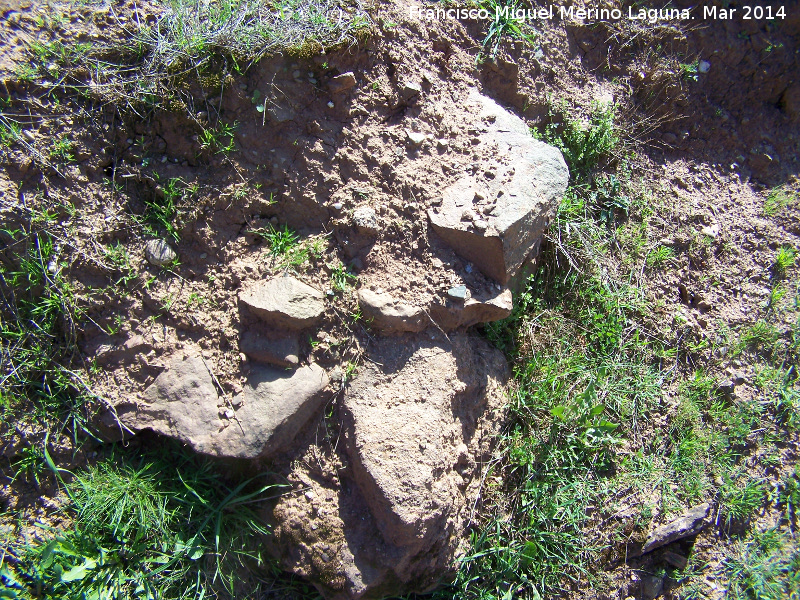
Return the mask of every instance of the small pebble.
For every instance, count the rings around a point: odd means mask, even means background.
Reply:
[[[327,104],[328,107],[330,108],[334,108],[335,105],[334,104],[332,101],[329,101]]]

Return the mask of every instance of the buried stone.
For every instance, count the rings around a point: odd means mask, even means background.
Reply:
[[[544,231],[548,226],[567,187],[569,173],[561,153],[555,148],[533,138],[524,122],[501,107],[492,100],[473,91],[468,101],[477,112],[480,130],[478,151],[482,149],[490,159],[480,173],[465,175],[443,191],[440,205],[427,211],[434,231],[458,254],[472,262],[480,271],[502,284],[507,284],[536,253]],[[484,215],[479,227],[462,217],[470,210]]]
[[[242,393],[230,402],[219,396],[212,377],[201,357],[176,358],[170,362],[168,368],[143,393],[143,401],[132,407],[117,407],[121,423],[133,432],[148,429],[187,444],[200,453],[220,457],[249,459],[274,455],[288,448],[301,428],[321,407],[326,397],[324,391],[329,381],[324,370],[315,363],[292,371],[279,370],[268,366],[257,366],[252,369]]]
[[[502,354],[483,340],[463,333],[435,337],[425,334],[379,337],[371,344],[365,361],[343,394],[341,409],[342,446],[348,458],[347,468],[338,471],[335,482],[321,480],[307,462],[295,461],[289,479],[303,482],[312,494],[281,496],[270,516],[275,522],[274,539],[284,567],[309,578],[327,600],[369,599],[432,590],[452,569],[470,512],[480,494],[482,465],[491,455],[491,442],[501,420],[508,369]]]
[[[244,305],[256,316],[266,322],[276,326],[291,329],[301,329],[313,326],[318,323],[325,309],[322,292],[290,276],[279,276],[264,282],[258,282],[239,293],[239,300]]]

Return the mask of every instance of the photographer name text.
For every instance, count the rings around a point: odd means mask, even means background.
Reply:
[[[431,8],[421,7],[414,7],[409,10],[411,16],[423,20],[442,20],[446,19],[465,20],[511,20],[519,22],[550,20],[557,19],[576,22],[614,21],[625,19],[653,24],[666,21],[684,21],[699,18],[706,20],[729,20],[733,19],[752,20],[781,20],[786,18],[786,7],[780,6],[745,5],[738,8],[720,8],[716,6],[703,6],[701,11],[699,7],[695,9],[679,9],[675,8],[649,9],[629,7],[625,10],[614,8],[596,8],[557,7],[551,6],[541,8],[514,8],[510,6],[498,7],[493,11],[478,8],[440,7]]]

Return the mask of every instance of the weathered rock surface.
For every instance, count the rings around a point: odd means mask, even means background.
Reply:
[[[397,301],[389,294],[376,292],[363,288],[358,291],[359,304],[366,319],[372,319],[372,326],[385,333],[410,332],[417,332],[422,331],[429,325],[430,321],[422,308]]]
[[[273,337],[254,330],[247,330],[241,336],[239,342],[239,350],[250,358],[257,361],[264,362],[283,367],[296,367],[299,362],[300,346],[296,336],[285,336]]]
[[[353,213],[353,221],[359,232],[367,234],[373,234],[377,233],[378,227],[377,216],[375,210],[369,206],[362,206],[355,209]]]
[[[184,359],[178,358],[172,360],[167,371],[163,372],[143,394],[144,402],[138,405],[135,411],[124,412],[120,417],[122,424],[134,431],[148,429],[190,445],[197,452],[220,457],[253,458],[271,455],[290,446],[298,431],[320,407],[325,398],[323,391],[329,382],[325,371],[316,365],[305,366],[293,372],[262,366],[253,368],[241,397],[230,403],[220,397],[204,361],[197,356]]]
[[[665,545],[681,539],[695,535],[707,524],[706,521],[710,508],[710,504],[704,503],[693,507],[680,516],[669,523],[655,529],[648,537],[640,553],[645,554]]]
[[[355,76],[352,72],[346,72],[332,78],[329,83],[329,88],[332,93],[340,93],[354,87],[357,83]]]
[[[172,262],[177,258],[177,253],[171,248],[167,242],[161,239],[154,239],[146,241],[144,251],[146,260],[151,264],[155,266],[163,266]]]
[[[241,292],[239,296],[240,302],[249,308],[252,313],[266,322],[276,326],[294,329],[301,329],[313,326],[318,323],[325,309],[322,292],[290,276],[279,276],[264,282],[260,282]]]
[[[363,287],[358,293],[359,303],[366,318],[372,319],[371,324],[373,328],[385,334],[409,332],[420,332],[431,326],[446,331],[502,319],[510,316],[513,306],[511,290],[504,289],[493,294],[485,294],[480,297],[469,297],[465,286],[459,286],[461,295],[454,295],[448,292],[448,298],[444,304],[434,303],[425,307],[416,306],[397,300],[389,293],[378,293]]]
[[[247,458],[273,455],[289,446],[300,429],[323,405],[327,397],[324,391],[328,384],[328,377],[324,370],[315,363],[290,372],[266,366],[257,366],[252,368],[243,392],[242,405],[236,412],[236,419],[241,425],[238,431],[234,426],[227,428],[221,438],[226,448],[226,455]]]
[[[431,307],[430,312],[431,317],[440,328],[447,331],[463,327],[500,320],[510,316],[513,306],[511,290],[504,289],[493,296],[477,298],[469,298],[464,302],[456,300],[447,302],[445,305],[435,304]]]
[[[561,153],[556,149],[533,138],[524,122],[501,107],[492,100],[473,91],[469,99],[477,114],[476,125],[479,130],[479,143],[493,149],[494,160],[475,169],[444,190],[440,206],[427,211],[435,232],[459,254],[474,263],[483,273],[505,285],[537,251],[543,233],[553,216],[568,183],[569,173]]]
[[[446,337],[423,335],[379,338],[346,391],[340,413],[349,468],[337,472],[340,479],[334,486],[301,469],[291,476],[309,490],[302,495],[282,497],[271,515],[276,522],[275,537],[288,568],[311,578],[328,599],[380,598],[384,595],[431,589],[453,566],[454,557],[481,480],[480,465],[489,457],[491,440],[504,402],[503,387],[508,371],[502,355],[481,339],[458,333]]]

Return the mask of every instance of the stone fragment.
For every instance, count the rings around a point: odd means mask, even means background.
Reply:
[[[402,89],[401,96],[404,101],[408,101],[415,97],[419,96],[422,92],[422,88],[418,83],[411,81],[405,81]]]
[[[440,329],[447,331],[463,327],[468,327],[480,323],[485,323],[500,320],[510,316],[513,306],[511,290],[503,289],[494,296],[484,295],[478,298],[471,298],[462,303],[454,302],[446,306],[435,304],[430,307],[430,316]]]
[[[561,153],[556,149],[532,138],[524,122],[501,107],[492,100],[473,91],[468,99],[477,111],[476,126],[478,144],[476,151],[485,155],[488,161],[477,173],[465,175],[443,191],[441,204],[427,212],[435,232],[461,256],[471,261],[482,272],[502,284],[508,283],[537,251],[541,238],[566,190],[569,174]],[[475,210],[485,215],[486,229],[477,229],[461,219],[465,210]],[[482,174],[489,170],[495,177],[487,179]],[[493,203],[493,208],[484,212],[488,202]]]
[[[406,135],[408,139],[412,144],[417,146],[421,144],[428,139],[428,135],[422,133],[416,132],[410,130],[406,130]]]
[[[369,206],[362,206],[355,209],[353,213],[353,221],[356,227],[361,233],[372,234],[377,233],[378,229],[377,215],[374,209]]]
[[[270,456],[290,446],[299,431],[311,417],[319,411],[328,397],[323,393],[328,383],[327,373],[320,366],[312,364],[293,371],[281,370],[266,366],[256,366],[252,368],[243,392],[243,403],[236,413],[236,420],[241,424],[241,428],[233,426],[226,428],[215,442],[218,455],[242,458],[253,458]]]
[[[663,551],[662,556],[663,560],[668,564],[678,569],[685,569],[688,563],[688,559],[681,555],[674,552],[668,551]]]
[[[325,307],[323,302],[324,296],[322,292],[290,276],[286,275],[276,277],[265,282],[257,282],[239,294],[239,301],[249,308],[252,313],[266,322],[276,326],[294,329],[301,329],[313,326],[318,323],[324,311]]]
[[[412,332],[418,332],[423,330],[431,323],[422,308],[396,301],[389,293],[378,293],[362,287],[358,292],[359,303],[365,317],[372,320],[372,326],[385,333]]]
[[[698,71],[701,73],[707,73],[709,72],[711,68],[711,64],[710,62],[705,60],[701,60],[698,64]]]
[[[237,458],[254,458],[272,455],[290,446],[297,432],[321,406],[325,399],[323,392],[328,383],[327,375],[322,368],[314,364],[290,372],[264,366],[257,366],[252,369],[241,398],[229,404],[238,409],[234,411],[219,397],[212,378],[203,360],[197,356],[183,360],[177,357],[170,362],[168,370],[159,375],[143,394],[144,402],[137,406],[135,411],[122,413],[120,419],[124,425],[134,431],[148,429],[190,445],[195,451],[213,456]]]
[[[143,393],[144,402],[137,407],[136,411],[123,414],[120,418],[125,426],[135,431],[148,429],[190,445],[197,452],[212,453],[211,435],[221,426],[219,415],[219,397],[211,376],[202,359],[197,356],[184,359],[176,358],[169,363],[168,369],[159,375],[155,380]]]
[[[329,89],[334,94],[343,92],[354,87],[357,83],[355,76],[352,72],[347,72],[332,78],[329,83]]]
[[[680,516],[669,523],[655,529],[648,537],[640,553],[645,554],[665,545],[681,539],[695,535],[707,524],[706,521],[710,508],[708,502],[692,507]]]
[[[447,296],[452,300],[463,303],[466,299],[467,295],[467,289],[465,285],[458,285],[450,288],[447,292]]]
[[[239,349],[251,359],[272,364],[281,367],[296,367],[299,362],[300,346],[296,336],[268,336],[253,330],[246,330],[239,339]]]
[[[663,578],[654,575],[646,574],[642,574],[640,583],[641,593],[641,600],[654,600],[663,592]]]
[[[712,225],[701,228],[701,233],[712,238],[716,238],[720,232],[720,224],[712,224]]]
[[[153,239],[146,242],[144,251],[146,260],[151,264],[155,266],[163,266],[172,262],[177,258],[177,254],[163,239]]]

